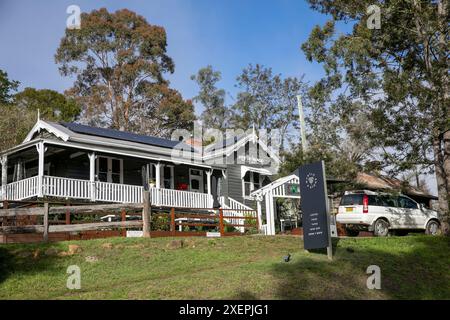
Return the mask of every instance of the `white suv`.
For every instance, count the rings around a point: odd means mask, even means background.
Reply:
[[[391,230],[401,231],[414,230],[425,230],[426,234],[436,235],[440,226],[437,212],[426,208],[405,195],[395,195],[362,190],[364,191],[346,191],[341,200],[336,218],[337,222],[345,225],[348,235],[353,236],[358,235],[359,231],[373,231],[375,236],[387,236]]]

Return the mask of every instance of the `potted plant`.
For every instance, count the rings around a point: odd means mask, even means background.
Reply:
[[[151,188],[155,188],[156,186],[156,181],[154,179],[150,179],[149,182],[149,187]]]

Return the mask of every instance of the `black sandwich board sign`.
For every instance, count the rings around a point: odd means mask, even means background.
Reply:
[[[324,162],[322,161],[301,166],[298,170],[300,191],[301,198],[300,205],[302,211],[303,231],[304,246],[305,250],[323,248],[328,247],[328,257],[331,258],[331,241],[329,217],[327,202],[327,193]]]

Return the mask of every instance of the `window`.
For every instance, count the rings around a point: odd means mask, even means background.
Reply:
[[[115,183],[123,183],[123,160],[121,159],[101,156],[97,158],[97,177],[98,181],[104,182]]]
[[[410,199],[405,197],[399,197],[399,201],[400,207],[410,209],[416,209],[418,208],[417,203]]]
[[[381,202],[382,206],[389,207],[398,207],[398,198],[394,196],[384,195],[379,197]]]
[[[108,158],[103,157],[99,157],[98,160],[98,180],[103,182],[107,182],[109,180],[107,179],[108,173]]]
[[[243,197],[249,197],[251,192],[260,188],[261,186],[261,176],[259,173],[255,172],[248,171],[245,175],[243,181]]]
[[[255,190],[259,189],[261,184],[260,183],[260,174],[255,172],[253,174],[253,182],[254,190]]]
[[[340,205],[342,206],[359,205],[363,205],[363,200],[364,194],[348,194],[350,195],[345,195],[342,197]],[[374,195],[367,195],[368,197],[368,205],[373,206],[383,206],[382,202],[378,196]]]
[[[172,189],[174,188],[173,183],[173,171],[174,167],[172,166],[167,166],[167,165],[163,167],[163,185],[165,189]]]
[[[348,194],[350,195],[345,195],[342,197],[340,205],[342,206],[357,205],[362,205],[363,203],[363,194]]]
[[[121,183],[121,160],[117,159],[111,159],[112,162],[111,163],[112,168],[111,171],[111,182],[114,183]]]

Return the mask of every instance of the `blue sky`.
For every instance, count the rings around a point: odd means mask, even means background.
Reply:
[[[273,68],[274,72],[289,76],[299,76],[305,73],[305,79],[312,82],[318,79],[322,74],[321,67],[307,61],[300,49],[301,43],[305,41],[314,25],[323,23],[327,17],[311,10],[305,1],[293,0],[170,0],[126,1],[90,1],[70,0],[24,1],[0,0],[0,37],[2,44],[0,51],[0,68],[7,71],[10,78],[21,81],[22,87],[50,88],[61,92],[70,87],[73,79],[61,77],[54,61],[54,55],[64,31],[68,15],[65,11],[70,4],[77,4],[84,13],[97,8],[105,7],[112,11],[125,7],[142,15],[151,23],[163,26],[166,30],[168,37],[168,53],[174,60],[176,66],[174,75],[167,76],[172,86],[180,91],[186,99],[196,95],[197,87],[189,77],[202,67],[210,64],[216,69],[222,72],[223,80],[220,85],[232,95],[235,93],[235,79],[242,69],[250,63],[259,63]],[[197,112],[202,111],[197,106]]]

